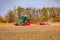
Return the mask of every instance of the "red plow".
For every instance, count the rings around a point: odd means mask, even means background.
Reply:
[[[30,24],[34,24],[43,25],[47,25],[49,23],[45,22],[33,22]]]

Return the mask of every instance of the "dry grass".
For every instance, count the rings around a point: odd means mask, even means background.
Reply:
[[[6,24],[0,23],[0,40],[60,40],[60,25],[37,25],[25,26],[15,26],[12,24]],[[56,24],[58,24],[60,23],[56,23]],[[51,23],[54,24],[55,24],[55,23]]]

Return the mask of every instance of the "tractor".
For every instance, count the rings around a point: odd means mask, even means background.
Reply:
[[[21,16],[17,23],[15,25],[19,26],[17,25],[22,26],[30,25],[30,18],[27,16]]]

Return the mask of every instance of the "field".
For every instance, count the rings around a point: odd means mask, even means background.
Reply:
[[[60,23],[49,23],[49,25],[35,25],[33,24],[29,26],[15,26],[14,24],[10,23],[5,23],[7,24],[3,23],[0,23],[0,40],[60,40]]]

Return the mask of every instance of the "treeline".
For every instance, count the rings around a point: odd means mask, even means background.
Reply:
[[[49,8],[45,8],[45,7],[41,9],[33,8],[30,7],[25,9],[26,8],[23,8],[19,6],[17,7],[18,8],[14,7],[14,10],[9,10],[7,14],[3,17],[0,16],[0,22],[9,23],[14,22],[18,22],[16,21],[20,19],[18,18],[20,18],[22,14],[25,14],[29,16],[31,20],[31,23],[33,20],[33,22],[46,21],[59,22],[60,22],[60,8],[51,7]]]

